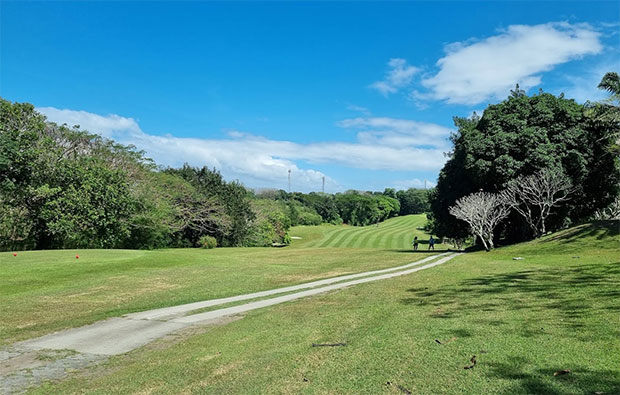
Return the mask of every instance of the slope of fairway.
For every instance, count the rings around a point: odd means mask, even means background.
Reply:
[[[147,251],[125,250],[67,250],[18,252],[16,256],[8,252],[0,253],[0,344],[33,337],[62,329],[84,325],[101,319],[144,310],[271,289],[341,275],[402,265],[422,258],[427,254],[411,254],[396,250],[360,249],[220,248],[209,250],[195,248]]]
[[[426,249],[428,237],[421,228],[425,225],[427,220],[425,214],[419,214],[388,219],[380,224],[361,227],[344,225],[299,226],[291,228],[289,233],[293,239],[291,247],[296,248],[369,248],[392,249],[411,249],[413,237],[418,236],[421,249]]]
[[[247,313],[243,319],[191,336],[180,342],[161,342],[112,359],[104,366],[92,372],[39,388],[35,393],[203,393],[208,394],[323,393],[508,394],[620,394],[620,253],[619,221],[580,226],[533,242],[485,252],[467,253],[444,265],[407,276],[353,287],[337,292]],[[347,343],[339,347],[312,347],[312,343]],[[470,369],[471,359],[475,354],[477,363]]]

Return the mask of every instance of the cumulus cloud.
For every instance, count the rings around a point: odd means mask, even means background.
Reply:
[[[321,164],[339,165],[356,169],[406,171],[417,170],[438,171],[445,161],[443,140],[449,135],[450,129],[437,125],[407,120],[387,118],[354,118],[341,121],[339,126],[358,130],[358,142],[323,142],[304,144],[283,140],[275,140],[234,130],[228,132],[226,137],[221,139],[207,139],[179,137],[171,135],[154,135],[143,132],[134,120],[116,115],[102,116],[81,111],[61,110],[48,107],[37,109],[46,115],[51,114],[55,117],[54,121],[62,123],[76,123],[95,133],[104,131],[121,143],[132,144],[145,151],[160,164],[178,166],[186,162],[196,166],[206,166],[218,168],[227,178],[238,179],[249,186],[286,188],[288,173],[291,169],[294,190],[318,190],[325,176],[327,190],[338,190],[338,182],[317,170],[301,168],[296,162],[301,161],[314,165]],[[126,130],[121,130],[119,125],[127,125]],[[59,114],[67,115],[65,120]]]
[[[420,69],[412,65],[408,65],[406,60],[401,58],[391,58],[388,63],[388,69],[383,80],[374,82],[369,86],[374,89],[375,89],[385,96],[387,96],[392,93],[396,93],[400,89],[410,84],[414,75],[420,71]]]
[[[111,114],[104,116],[84,111],[79,111],[64,109],[59,109],[52,107],[40,107],[36,110],[45,114],[48,120],[60,124],[66,124],[71,127],[78,125],[84,130],[95,132],[105,137],[111,138],[118,133],[139,133],[141,130],[137,122],[132,118],[123,117],[115,114]]]
[[[443,100],[449,103],[474,105],[495,98],[505,98],[517,82],[524,89],[539,85],[542,80],[542,73],[550,70],[560,64],[589,55],[602,53],[603,46],[600,40],[600,34],[587,24],[572,24],[565,22],[557,22],[537,25],[511,25],[497,35],[480,40],[472,40],[450,44],[445,47],[445,56],[437,61],[438,73],[422,78],[422,85],[427,88],[427,92],[414,91],[411,96],[415,99]]]
[[[403,147],[430,147],[444,150],[448,149],[448,138],[452,130],[448,128],[435,124],[403,119],[399,119],[383,117],[369,117],[365,118],[359,118],[345,119],[337,124],[344,128],[350,128],[361,129],[356,135],[360,143],[372,146],[378,145],[396,148]]]

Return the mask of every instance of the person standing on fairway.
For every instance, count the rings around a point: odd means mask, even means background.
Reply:
[[[418,248],[418,238],[419,237],[415,236],[413,242],[413,248],[415,252]]]
[[[428,243],[428,248],[429,250],[432,249],[434,250],[434,247],[435,241],[431,235]]]

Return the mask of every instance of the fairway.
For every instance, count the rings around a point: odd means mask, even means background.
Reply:
[[[161,341],[126,354],[113,357],[102,367],[57,383],[48,383],[32,393],[223,393],[246,394],[277,393],[399,393],[526,394],[538,393],[565,394],[620,393],[620,323],[618,303],[620,276],[618,220],[573,228],[532,242],[485,252],[465,254],[444,265],[412,275],[358,286],[293,303],[288,303],[246,313],[243,319],[183,338],[180,342]],[[312,347],[312,343],[344,343],[343,347]],[[474,369],[466,370],[473,355],[478,356]],[[556,376],[555,372],[565,370],[570,373]]]
[[[421,250],[427,249],[428,236],[421,228],[427,223],[426,214],[418,214],[389,219],[377,225],[362,226],[336,225],[304,226],[293,227],[289,232],[293,240],[291,247],[298,248],[367,248],[390,249],[411,249],[413,238],[418,235]]]
[[[0,345],[38,336],[58,330],[84,325],[103,319],[128,313],[265,290],[348,274],[387,268],[409,263],[424,258],[425,254],[413,254],[405,238],[412,233],[407,226],[392,226],[400,221],[414,225],[423,219],[422,215],[389,220],[384,229],[403,229],[399,235],[407,248],[400,250],[353,248],[307,248],[303,243],[309,239],[296,240],[293,246],[279,249],[267,248],[168,249],[148,251],[140,250],[67,250],[18,252],[16,257],[8,251],[0,254]],[[319,226],[305,232],[314,231],[318,241],[326,230],[329,237],[351,230],[376,232],[382,228],[354,228],[343,226]]]

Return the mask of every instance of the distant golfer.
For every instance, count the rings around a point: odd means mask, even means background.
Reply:
[[[434,247],[435,241],[431,235],[428,243],[428,248],[429,250],[432,249],[434,250]]]
[[[418,238],[419,237],[415,236],[412,245],[413,243],[413,248],[415,252],[418,248]]]

